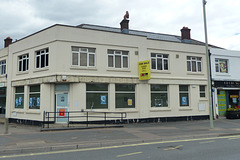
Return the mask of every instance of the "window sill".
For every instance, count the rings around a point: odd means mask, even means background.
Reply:
[[[28,72],[30,71],[24,71],[20,72],[18,71],[16,75],[22,75],[30,73]]]
[[[35,110],[37,111],[31,110],[26,111],[27,114],[41,114],[40,110],[38,109]]]
[[[20,113],[24,113],[24,109],[22,108],[23,109],[18,108],[20,109],[15,108],[14,110],[13,108],[12,114],[13,112]]]
[[[166,74],[170,74],[172,73],[168,70],[151,70],[151,73],[157,73]]]
[[[200,72],[187,72],[187,75],[204,75],[204,73]]]
[[[150,112],[161,111],[171,111],[171,108],[167,107],[151,107]]]
[[[85,114],[87,114],[85,112],[97,112],[95,113],[100,112],[109,112],[109,109],[103,108],[105,109],[99,109],[101,108],[97,109],[88,109],[84,110],[84,115]]]
[[[95,67],[85,67],[75,66],[71,66],[71,68],[69,69],[74,70],[96,70],[97,72],[97,68]]]
[[[6,74],[2,74],[1,76],[0,74],[0,78],[5,77],[6,77]]]
[[[179,108],[179,111],[191,111],[193,109],[189,107],[183,107],[179,106],[182,108]]]
[[[118,112],[123,112],[132,113],[136,113],[139,111],[135,108],[115,108],[115,111]]]
[[[40,72],[49,70],[48,66],[47,68],[42,68],[38,69],[34,68],[36,69],[32,72],[36,73],[34,72]]]
[[[232,76],[228,73],[215,73],[215,76],[230,76],[228,77]]]
[[[206,98],[201,98],[200,96],[200,101],[207,101],[209,100],[205,97]]]
[[[119,68],[110,68],[108,69],[107,70],[107,71],[120,72],[132,72],[128,69],[130,68],[127,69]]]

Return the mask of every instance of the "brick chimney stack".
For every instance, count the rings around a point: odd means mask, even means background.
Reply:
[[[5,41],[4,46],[5,48],[9,46],[11,43],[12,45],[12,39],[9,37],[8,37],[3,41]]]
[[[183,27],[181,30],[181,38],[182,40],[186,39],[190,40],[191,38],[190,31],[192,30],[187,27]]]
[[[127,10],[125,16],[124,14],[124,19],[122,20],[120,24],[121,28],[121,32],[124,33],[129,33],[129,19],[128,21],[129,17],[129,14]]]

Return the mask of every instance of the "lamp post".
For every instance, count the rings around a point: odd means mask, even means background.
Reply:
[[[203,0],[203,14],[204,22],[205,38],[205,43],[206,53],[207,69],[207,73],[208,85],[209,105],[209,110],[210,114],[209,112],[210,120],[210,128],[214,128],[213,121],[213,115],[212,102],[211,91],[212,93],[211,88],[211,83],[210,68],[210,59],[208,49],[208,44],[207,31],[206,16],[205,6],[207,2],[205,1],[207,0]]]

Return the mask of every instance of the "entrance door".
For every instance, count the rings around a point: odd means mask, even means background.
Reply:
[[[56,118],[56,122],[59,123],[67,123],[68,121],[68,113],[69,109],[68,100],[68,93],[56,93],[56,115],[57,113]]]

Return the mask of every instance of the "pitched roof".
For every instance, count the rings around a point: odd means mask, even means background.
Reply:
[[[165,34],[159,33],[149,32],[134,30],[129,30],[129,33],[127,34],[133,35],[144,36],[148,38],[149,39],[165,41],[175,42],[182,43],[192,44],[199,45],[205,45],[205,43],[193,39],[187,40],[181,40],[181,38],[180,36]],[[104,31],[110,32],[121,33],[120,28],[109,27],[105,26],[94,25],[86,24],[80,24],[82,25],[78,25],[77,27],[85,29],[90,29]],[[216,46],[211,45],[208,45],[215,48],[221,48]]]

